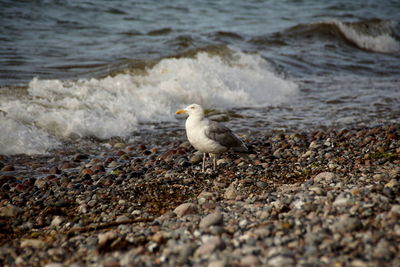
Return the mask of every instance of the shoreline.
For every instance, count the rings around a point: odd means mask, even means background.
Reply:
[[[51,263],[61,263],[53,266],[151,266],[262,266],[267,264],[273,266],[373,266],[381,264],[400,265],[400,227],[397,222],[400,217],[400,123],[371,128],[342,130],[330,129],[305,133],[280,134],[269,136],[258,133],[248,140],[258,153],[248,162],[233,155],[219,156],[217,172],[201,173],[193,150],[184,138],[146,143],[118,143],[98,154],[59,154],[40,157],[16,156],[0,156],[0,192],[1,196],[0,209],[0,262],[4,266],[26,265],[41,266]]]

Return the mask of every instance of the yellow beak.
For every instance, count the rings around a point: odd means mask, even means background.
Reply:
[[[181,114],[186,113],[186,110],[182,109],[178,109],[180,110],[177,110],[175,114]]]

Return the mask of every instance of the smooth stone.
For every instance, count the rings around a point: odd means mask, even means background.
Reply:
[[[240,263],[241,265],[248,266],[256,266],[260,264],[260,260],[254,255],[247,255],[242,258],[241,257]]]
[[[65,266],[61,263],[49,263],[45,265],[43,266],[45,267],[63,267]]]
[[[128,219],[130,218],[125,215],[120,215],[122,216],[118,216],[116,219],[116,222],[122,222],[130,220]]]
[[[202,153],[198,151],[197,151],[193,154],[194,155],[190,157],[190,161],[192,164],[196,164],[197,163],[202,162],[203,158],[203,153]]]
[[[36,248],[42,248],[46,246],[46,243],[44,241],[37,239],[25,239],[21,241],[20,247],[23,248],[29,247]]]
[[[182,264],[186,263],[188,261],[189,257],[191,257],[195,251],[197,247],[195,244],[186,244],[188,245],[184,245],[179,249],[178,262]]]
[[[49,174],[54,174],[52,175],[61,174],[61,170],[57,167],[55,167],[57,166],[53,167],[49,170]]]
[[[225,199],[234,200],[238,195],[238,193],[233,184],[232,184],[225,190],[224,197]]]
[[[208,240],[198,248],[195,252],[195,257],[209,256],[215,251],[219,249],[222,249],[225,245],[221,238],[217,236],[213,236],[209,238],[208,239]]]
[[[343,215],[341,215],[338,219],[331,227],[331,229],[335,232],[343,233],[350,232],[359,228],[362,226],[361,222],[358,218],[354,217],[350,217],[349,215],[345,214]]]
[[[357,259],[356,259],[352,261],[351,260],[350,265],[352,267],[368,267],[369,265],[365,262],[361,260]]]
[[[199,227],[202,228],[206,228],[213,225],[221,225],[223,222],[223,215],[219,212],[215,212],[210,214],[209,214],[203,218],[202,219],[200,222]]]
[[[98,242],[99,246],[102,246],[106,244],[109,240],[113,240],[114,239],[118,236],[116,232],[114,231],[109,231],[107,232],[98,234]]]
[[[216,261],[211,261],[208,265],[207,267],[226,267],[228,266],[225,260],[214,260]]]
[[[0,169],[2,170],[0,171],[7,172],[15,171],[15,167],[12,165],[6,165]]]
[[[318,183],[324,182],[329,183],[330,183],[336,179],[336,174],[331,172],[322,172],[320,173],[314,177],[314,181]]]
[[[47,181],[43,179],[36,179],[35,183],[34,184],[37,188],[41,189],[45,187],[47,185]]]
[[[277,255],[268,260],[268,265],[270,266],[283,267],[283,266],[287,267],[294,266],[294,262],[293,258],[287,256],[281,255]]]
[[[385,259],[389,259],[392,255],[393,253],[392,251],[396,249],[393,247],[391,247],[390,243],[386,240],[385,239],[381,239],[376,246],[373,251],[372,254],[375,258]]]
[[[155,233],[151,238],[151,240],[159,244],[162,243],[169,238],[170,238],[170,234],[164,231],[159,231]]]
[[[192,214],[196,214],[198,213],[198,209],[197,205],[196,205],[192,203],[184,203],[175,208],[173,212],[179,217],[182,217],[186,215]]]
[[[336,207],[346,207],[350,206],[354,204],[354,200],[349,197],[348,198],[345,194],[341,194],[337,196],[333,203],[333,206]]]
[[[400,205],[396,204],[398,205],[393,205],[391,208],[390,212],[393,214],[400,215]]]
[[[399,183],[396,179],[392,179],[387,183],[386,182],[385,187],[390,188],[394,188],[398,186],[399,184]]]
[[[51,227],[57,228],[58,227],[64,222],[64,218],[60,216],[54,216],[52,221],[51,223]]]
[[[0,208],[0,216],[5,217],[16,217],[20,211],[20,208],[17,207],[13,205],[7,205],[5,206]]]

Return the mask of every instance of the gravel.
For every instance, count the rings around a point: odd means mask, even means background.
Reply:
[[[58,152],[45,156],[0,156],[0,266],[290,266],[400,266],[400,194],[400,125],[395,124],[363,129],[330,129],[304,133],[286,134],[255,133],[248,140],[257,152],[248,159],[242,159],[233,154],[220,157],[217,172],[213,172],[211,164],[204,174],[192,148],[183,139],[162,140],[131,143],[111,142],[97,152]]]

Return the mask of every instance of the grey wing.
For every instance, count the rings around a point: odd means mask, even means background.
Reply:
[[[214,121],[210,121],[209,126],[205,131],[205,135],[209,138],[228,148],[234,148],[241,149],[244,151],[242,152],[247,151],[247,148],[241,140],[227,127]]]

